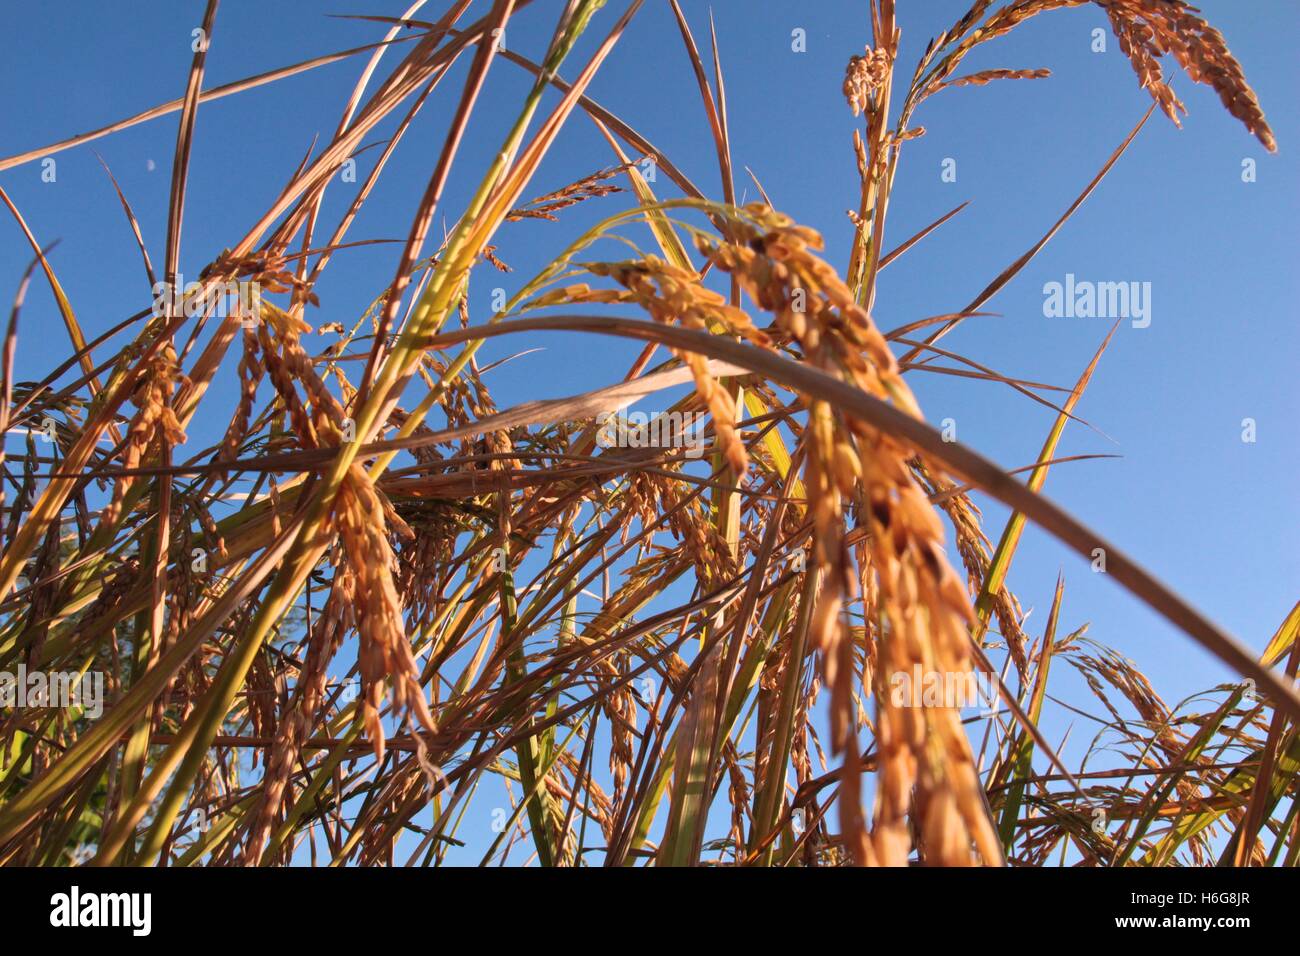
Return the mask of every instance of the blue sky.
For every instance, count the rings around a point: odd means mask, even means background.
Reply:
[[[1259,650],[1297,598],[1296,428],[1299,282],[1294,265],[1300,186],[1293,157],[1300,141],[1293,48],[1300,7],[1288,0],[1201,0],[1200,7],[1244,65],[1282,148],[1272,157],[1221,107],[1215,94],[1178,73],[1173,85],[1190,110],[1181,132],[1157,114],[1096,192],[1037,259],[987,306],[1001,316],[970,320],[942,344],[1008,375],[1069,386],[1109,329],[1109,320],[1043,316],[1043,284],[1065,278],[1152,283],[1151,327],[1121,326],[1077,412],[1107,436],[1071,424],[1058,454],[1119,454],[1123,457],[1057,466],[1045,492],[1121,546],[1246,643]],[[874,316],[883,329],[960,308],[1047,231],[1150,105],[1109,31],[1107,53],[1092,53],[1092,31],[1107,24],[1098,7],[1046,14],[970,56],[964,69],[1051,67],[1051,79],[948,91],[926,103],[914,118],[928,133],[906,149],[890,210],[888,248],[963,201],[970,207],[883,272]],[[828,259],[841,268],[847,261],[857,180],[851,145],[855,119],[839,93],[846,61],[870,39],[863,0],[719,0],[711,6],[718,28],[738,189],[756,195],[743,167],[751,168],[780,210],[825,234]],[[50,6],[6,4],[0,11],[0,151],[7,155],[54,142],[183,94],[199,0],[141,0],[113,6],[77,0]],[[39,161],[0,173],[0,180],[43,244],[61,238],[53,262],[89,336],[149,304],[148,287],[118,201],[92,150],[104,156],[134,207],[156,265],[162,261],[176,114],[57,155],[56,182],[42,182]],[[250,226],[273,199],[316,137],[330,135],[365,59],[357,58],[204,106],[199,114],[185,220],[181,271],[191,277]],[[1010,578],[1038,634],[1059,571],[1067,577],[1062,627],[1091,623],[1090,635],[1134,658],[1168,702],[1232,677],[1215,661],[1054,540],[1030,528]],[[650,0],[598,76],[590,94],[658,145],[708,194],[720,196],[717,165],[697,89],[667,4]],[[225,2],[218,15],[206,87],[381,38],[384,26],[325,16],[330,13],[400,15],[401,2]],[[919,373],[909,378],[931,422],[954,418],[960,440],[1010,468],[1034,461],[1053,414],[998,384]],[[612,340],[550,334],[485,345],[487,360],[541,345],[490,380],[499,405],[587,390],[619,379],[639,347]],[[438,155],[464,64],[423,110],[349,238],[402,238]],[[476,113],[442,207],[449,221],[459,213],[529,84],[521,70],[502,62],[489,78],[484,109]],[[398,246],[375,246],[337,255],[318,288],[323,308],[311,321],[351,323],[391,278]],[[566,212],[562,225],[523,222],[502,231],[498,253],[515,271],[499,281],[511,293],[578,229],[626,200]],[[576,113],[527,192],[536,196],[615,161],[595,127]],[[49,290],[36,282],[23,314],[17,377],[38,378],[68,352]],[[970,0],[899,0],[903,63],[909,72],[928,38],[956,21]],[[539,59],[560,5],[541,0],[511,23],[506,45]],[[8,216],[0,230],[0,298],[10,294],[31,254]],[[611,2],[570,59],[571,76],[624,6]],[[335,183],[322,221],[332,227],[356,187]],[[685,3],[700,43],[708,43],[708,7]],[[980,498],[994,539],[1006,511]],[[1242,182],[1242,161],[1257,160],[1257,181]],[[790,50],[795,28],[806,30],[807,52]],[[943,160],[956,160],[957,182],[941,181]],[[1245,418],[1256,420],[1257,441],[1241,441]],[[489,311],[479,290],[476,322]],[[376,151],[359,158],[362,177]]]

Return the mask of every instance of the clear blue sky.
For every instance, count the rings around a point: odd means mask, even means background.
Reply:
[[[1295,245],[1300,188],[1294,157],[1300,144],[1294,51],[1300,8],[1293,0],[1200,0],[1242,63],[1277,135],[1282,152],[1272,157],[1222,108],[1213,92],[1178,75],[1174,87],[1191,111],[1180,132],[1158,114],[1089,201],[1037,259],[988,306],[1002,317],[971,320],[943,344],[1009,375],[1070,386],[1104,336],[1109,321],[1043,317],[1043,284],[1065,278],[1152,283],[1153,320],[1149,329],[1122,327],[1077,412],[1115,441],[1071,424],[1059,454],[1112,453],[1123,458],[1057,466],[1045,492],[1126,549],[1245,642],[1260,649],[1297,598],[1297,349]],[[907,147],[891,207],[887,247],[967,199],[972,206],[884,272],[875,318],[885,328],[961,308],[1059,216],[1150,104],[1112,36],[1103,55],[1089,49],[1104,13],[1090,6],[1044,15],[968,58],[966,69],[1051,67],[1053,78],[945,92],[917,113],[928,134]],[[850,137],[856,121],[839,94],[845,63],[869,38],[865,1],[720,0],[712,5],[720,38],[738,189],[755,193],[742,169],[750,166],[778,208],[826,235],[830,261],[844,267],[857,182]],[[140,0],[118,5],[77,0],[50,5],[5,4],[0,13],[0,151],[7,155],[65,138],[183,94],[200,0]],[[364,61],[356,58],[200,109],[185,220],[182,271],[192,277],[268,206],[317,135],[329,136]],[[148,304],[144,274],[114,193],[89,146],[58,154],[56,183],[42,183],[39,162],[0,173],[0,179],[43,244],[62,238],[53,261],[89,336]],[[1067,574],[1063,627],[1091,622],[1091,636],[1134,658],[1169,702],[1230,677],[1225,669],[1056,542],[1030,529],[1010,576],[1038,634],[1058,571]],[[716,162],[698,92],[667,4],[649,0],[591,88],[591,94],[662,148],[708,194],[720,196]],[[325,3],[224,0],[208,62],[207,87],[381,37],[384,26],[327,17],[327,13],[400,15],[402,2],[347,0]],[[911,376],[929,420],[956,419],[959,439],[1010,468],[1034,460],[1053,415],[1002,386],[944,376]],[[612,340],[549,336],[489,344],[488,358],[543,345],[491,381],[499,403],[584,391],[620,377],[637,347]],[[156,265],[162,260],[176,114],[95,142],[134,206]],[[440,148],[455,96],[442,95],[425,108],[349,238],[402,237]],[[485,101],[513,104],[476,113],[442,208],[452,218],[462,209],[481,160],[496,150],[527,82],[519,69],[502,62],[490,78]],[[318,289],[323,306],[314,322],[350,321],[391,278],[397,248],[379,246],[337,256]],[[615,206],[568,213],[561,226],[524,222],[502,231],[498,254],[516,269],[500,281],[511,293],[574,229]],[[527,194],[546,192],[614,161],[593,125],[576,113]],[[18,378],[38,378],[67,351],[49,289],[35,283],[23,316]],[[906,73],[930,36],[955,22],[970,0],[899,0]],[[560,5],[542,0],[511,24],[507,45],[538,59]],[[7,300],[31,254],[6,214],[0,229],[0,299]],[[569,76],[624,7],[612,1],[570,61]],[[322,221],[332,225],[356,187],[335,183]],[[707,43],[707,7],[685,3],[700,42]],[[991,537],[1000,532],[1006,512],[991,503],[984,509]],[[807,53],[791,52],[791,29],[807,30]],[[1257,182],[1242,183],[1242,160],[1258,160]],[[1242,443],[1241,421],[1256,419],[1258,441]],[[939,178],[944,158],[957,160],[956,183]],[[481,291],[476,321],[488,313]]]

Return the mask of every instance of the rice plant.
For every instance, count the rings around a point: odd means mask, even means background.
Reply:
[[[1296,790],[1300,603],[1259,657],[1041,491],[1106,345],[1062,392],[1018,381],[939,345],[954,328],[979,316],[1093,192],[1156,110],[1179,122],[1171,71],[1209,89],[1269,151],[1274,133],[1224,38],[1182,0],[979,0],[913,64],[898,61],[910,2],[864,0],[864,52],[847,63],[839,98],[861,123],[844,156],[857,170],[849,261],[825,258],[822,237],[766,201],[781,184],[754,182],[760,201],[739,198],[718,35],[701,45],[681,4],[668,0],[700,92],[699,130],[715,147],[717,169],[689,172],[598,100],[602,68],[637,24],[644,1],[417,0],[393,17],[355,17],[356,46],[216,88],[204,82],[208,54],[223,42],[217,0],[208,0],[183,97],[64,141],[0,160],[7,171],[152,121],[177,124],[163,256],[156,262],[127,194],[118,192],[151,289],[134,314],[85,321],[21,209],[0,193],[32,256],[18,269],[4,355],[0,587],[0,737],[0,861],[7,865],[188,866],[525,864],[546,866],[1295,865],[1300,857]],[[967,57],[1035,18],[1100,7],[1151,108],[1050,230],[959,311],[885,327],[877,291],[880,272],[958,215],[960,206],[902,242],[884,240],[896,179],[930,101],[960,87],[1043,80],[1045,67],[965,71]],[[194,128],[210,103],[343,61],[359,77],[336,126],[308,149],[263,214],[186,284],[180,256]],[[1170,705],[1125,655],[1063,625],[1064,579],[1032,623],[1006,582],[1027,522],[1089,560],[1104,553],[1107,575],[1244,678]],[[934,364],[1014,389],[1056,414],[1037,461],[1012,473],[929,425],[910,383]],[[511,364],[480,362],[484,342],[552,331],[636,341],[642,352],[597,390],[499,405],[490,386],[515,374]],[[315,289],[328,265],[373,242],[351,228],[387,170],[408,161],[427,182],[360,315],[340,315]],[[501,301],[483,302],[501,236],[522,222],[563,222],[580,207],[595,225],[555,233],[544,266]],[[1072,669],[1092,693],[1067,702],[1102,728],[1072,766],[1040,729],[1054,678]],[[33,331],[22,305],[33,282],[50,286],[70,345],[57,368],[16,368],[16,344]],[[558,181],[538,173],[556,141],[576,122],[597,124],[609,156]],[[434,159],[402,150],[425,105],[445,99],[450,119]],[[480,169],[461,160],[486,111],[511,121]],[[554,24],[546,47],[524,53],[499,41],[517,17]],[[502,70],[527,79],[519,102],[487,101],[485,79]],[[347,163],[360,173],[341,217],[324,213]],[[981,494],[1012,509],[1005,527],[987,527],[973,499]],[[477,183],[462,209],[444,201],[451,176]],[[651,419],[628,409],[657,395],[662,412]],[[708,196],[694,182],[718,174],[722,193]]]

